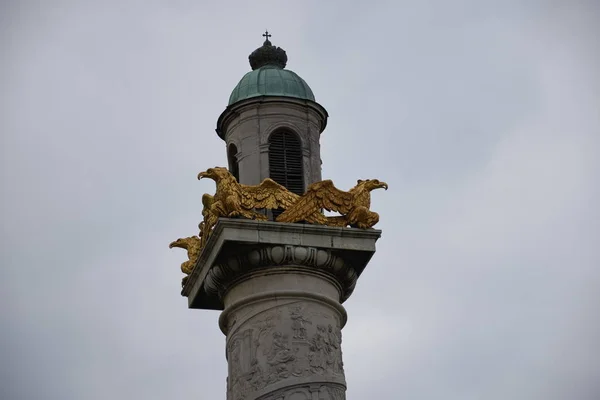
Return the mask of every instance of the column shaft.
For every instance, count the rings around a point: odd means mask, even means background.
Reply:
[[[346,384],[344,375],[341,346],[341,330],[346,320],[345,310],[339,303],[340,293],[334,279],[327,274],[301,267],[283,266],[261,271],[255,271],[239,280],[224,297],[225,308],[220,319],[220,325],[227,337],[226,354],[228,361],[227,400],[338,400],[345,399]]]

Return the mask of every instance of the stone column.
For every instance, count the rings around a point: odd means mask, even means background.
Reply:
[[[344,376],[341,347],[341,330],[346,321],[346,312],[340,304],[340,286],[332,275],[308,268],[299,264],[309,264],[310,253],[317,253],[315,248],[270,246],[262,249],[255,256],[261,268],[242,277],[224,296],[225,309],[220,318],[221,329],[227,336],[227,356],[229,365],[228,388],[228,400],[276,400],[283,399],[306,400],[344,399],[346,386]],[[277,265],[277,256],[289,260],[281,266]],[[324,261],[332,254],[323,254]]]
[[[345,400],[346,384],[342,359],[341,332],[347,318],[342,302],[349,298],[363,269],[375,250],[374,245],[381,231],[255,221],[222,219],[217,225],[182,293],[188,296],[190,308],[223,309],[219,321],[220,328],[226,336],[226,356],[228,361],[227,400]]]

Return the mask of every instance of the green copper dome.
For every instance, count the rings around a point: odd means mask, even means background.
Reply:
[[[291,97],[315,101],[314,95],[311,89],[308,85],[302,78],[292,71],[280,68],[274,65],[266,65],[244,75],[244,76],[233,90],[229,99],[229,105],[245,99],[260,96],[282,96]]]
[[[232,92],[228,104],[231,105],[239,101],[260,96],[281,96],[290,97],[315,101],[314,94],[306,82],[294,72],[289,70],[284,69],[287,62],[287,56],[285,51],[279,47],[273,46],[268,39],[271,35],[267,33],[262,35],[266,38],[264,44],[253,52],[249,57],[249,62],[253,70],[244,75]]]

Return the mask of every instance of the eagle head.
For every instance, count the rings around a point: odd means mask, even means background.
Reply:
[[[220,167],[213,167],[215,168],[210,168],[205,171],[201,172],[197,175],[199,180],[203,178],[209,178],[217,182],[218,182],[222,179],[227,177],[231,173],[226,169],[228,168]]]
[[[380,181],[376,179],[369,179],[365,180],[358,180],[358,184],[357,186],[363,185],[369,191],[380,188],[384,188],[386,190],[388,189],[388,185],[386,182]]]
[[[169,248],[171,249],[175,247],[181,248],[185,248],[183,247],[185,244],[185,240],[184,238],[180,238],[175,241],[174,241],[169,244]]]
[[[200,238],[197,236],[193,236],[185,238],[180,238],[175,241],[174,241],[169,244],[169,248],[174,248],[174,247],[186,249],[186,250],[200,242]]]

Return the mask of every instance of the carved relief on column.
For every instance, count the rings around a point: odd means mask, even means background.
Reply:
[[[236,320],[231,326],[227,342],[227,356],[229,365],[228,390],[228,400],[285,399],[344,399],[345,383],[341,347],[341,318],[336,309],[315,301],[291,300],[282,304],[281,300],[267,300],[249,312],[239,309],[231,320]],[[301,392],[300,387],[307,387],[308,392]],[[303,393],[310,393],[310,397],[303,397]],[[324,385],[323,381],[332,383]]]
[[[346,400],[345,389],[343,386],[335,385],[318,385],[311,384],[307,385],[304,385],[278,390],[256,400]]]

